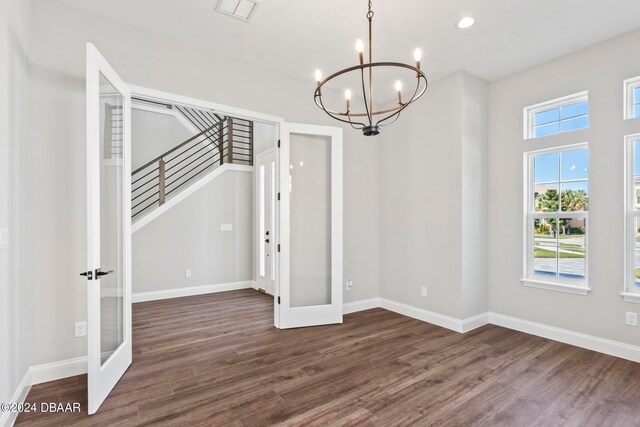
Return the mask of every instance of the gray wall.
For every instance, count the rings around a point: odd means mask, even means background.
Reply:
[[[623,286],[623,226],[623,152],[625,135],[640,132],[640,120],[623,121],[623,79],[640,75],[640,57],[636,54],[640,41],[640,32],[636,31],[493,83],[490,87],[489,206],[489,257],[490,309],[495,312],[626,343],[640,346],[640,329],[625,326],[625,311],[638,311],[639,305],[624,302],[620,296]],[[525,287],[521,284],[523,248],[523,152],[576,142],[588,142],[590,147],[589,266],[589,286],[594,290],[588,297]],[[522,117],[524,107],[585,90],[589,90],[591,128],[559,135],[523,141]]]
[[[0,169],[0,228],[9,229],[9,249],[0,250],[0,402],[9,402],[29,365],[26,342],[26,297],[24,252],[25,244],[23,217],[25,213],[24,182],[26,173],[26,98],[28,67],[27,53],[29,45],[29,2],[18,0],[2,0],[0,4],[0,95]]]
[[[85,41],[93,42],[126,82],[156,89],[284,117],[289,121],[336,125],[316,108],[311,99],[314,83],[293,78],[191,46],[142,30],[125,25],[48,0],[33,0],[32,31],[33,85],[30,94],[29,120],[39,125],[30,127],[28,155],[31,170],[26,189],[29,198],[25,220],[30,224],[26,242],[30,247],[27,263],[39,267],[29,275],[30,313],[29,341],[33,350],[30,364],[38,364],[68,359],[86,354],[86,338],[73,338],[73,322],[86,319],[86,282],[77,275],[86,267],[85,109],[84,89]],[[378,270],[371,267],[378,264],[379,248],[377,226],[379,199],[377,188],[378,142],[347,131],[345,135],[345,213],[345,279],[354,279],[354,290],[345,294],[345,302],[378,296]]]
[[[381,254],[380,259],[381,297],[461,319],[485,312],[488,304],[486,266],[486,228],[483,223],[486,216],[486,191],[482,182],[486,175],[486,156],[482,154],[486,146],[486,121],[481,111],[487,105],[487,84],[467,73],[459,72],[431,84],[425,97],[402,115],[401,124],[384,129],[380,151],[380,224]],[[421,286],[428,287],[428,298],[421,298]]]
[[[137,293],[252,280],[253,203],[252,198],[253,172],[227,171],[135,233],[132,239],[133,263],[133,292]],[[220,232],[220,224],[233,224],[233,232]],[[192,270],[192,278],[186,278],[184,272],[188,269]]]
[[[132,169],[134,170],[171,149],[189,138],[194,136],[175,116],[143,110],[133,108],[132,111]]]

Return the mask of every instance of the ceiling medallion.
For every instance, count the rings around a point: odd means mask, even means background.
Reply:
[[[314,100],[317,106],[333,118],[342,122],[350,124],[354,129],[361,129],[366,136],[372,136],[380,133],[380,127],[391,124],[397,120],[404,109],[417,100],[424,94],[428,86],[428,80],[420,68],[421,52],[419,48],[415,50],[415,66],[407,64],[394,62],[372,62],[372,21],[374,14],[371,1],[369,1],[367,14],[369,42],[368,47],[368,62],[364,62],[364,45],[361,40],[357,40],[356,47],[359,58],[359,64],[336,72],[323,80],[320,70],[316,71],[317,84],[314,96]],[[387,107],[379,107],[374,105],[373,95],[375,86],[373,80],[373,69],[395,69],[395,71],[413,71],[416,81],[415,89],[409,98],[402,99],[402,82],[398,79],[395,84],[395,89],[397,96],[397,101]],[[322,89],[326,84],[340,76],[346,75],[350,73],[359,73],[359,85],[361,82],[364,109],[357,111],[351,111],[351,103],[352,93],[348,88],[345,92],[346,109],[340,112],[326,108],[323,99]]]

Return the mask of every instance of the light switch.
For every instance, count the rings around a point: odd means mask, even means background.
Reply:
[[[0,230],[0,250],[8,249],[9,245],[9,230],[5,228],[1,229]]]
[[[223,232],[230,232],[234,229],[233,228],[232,224],[221,224],[220,227],[220,231]]]

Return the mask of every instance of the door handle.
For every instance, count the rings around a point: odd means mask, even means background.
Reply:
[[[114,270],[111,270],[104,272],[99,269],[96,269],[95,273],[95,277],[98,278],[102,276],[108,275],[114,273]]]
[[[265,243],[269,243],[270,241],[271,240],[267,239],[266,238]]]

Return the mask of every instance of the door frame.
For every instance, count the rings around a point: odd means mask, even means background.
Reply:
[[[252,121],[275,125],[276,127],[276,135],[280,135],[285,119],[280,117],[216,103],[204,100],[158,90],[136,85],[129,85],[132,97],[138,97],[153,101],[166,102],[171,102],[197,108],[210,109],[218,111],[225,114]],[[280,253],[275,251],[276,263],[273,312],[274,312],[274,326],[278,327],[279,321],[279,306],[277,303],[277,296],[279,291],[280,269]],[[280,240],[280,221],[277,219],[275,233],[276,245]],[[278,177],[280,167],[280,156],[276,155],[276,169]],[[279,218],[280,212],[280,204],[276,203],[276,218]],[[278,147],[279,140],[275,140],[273,146]],[[276,192],[279,192],[279,186],[276,186]],[[258,233],[254,232],[254,236]]]

